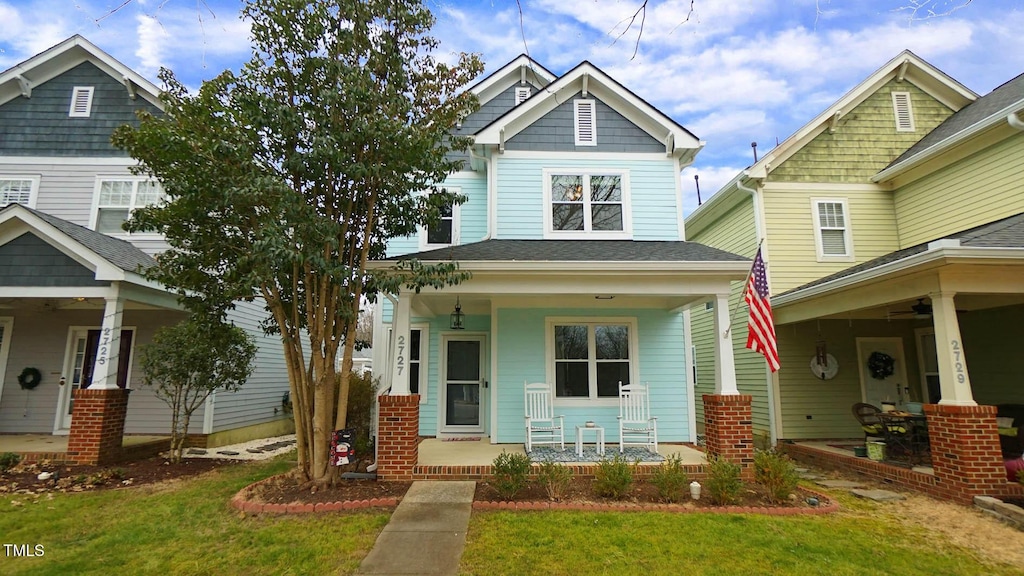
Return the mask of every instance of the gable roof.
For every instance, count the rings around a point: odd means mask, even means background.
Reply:
[[[739,262],[748,267],[749,259],[735,254],[694,242],[680,241],[587,240],[529,240],[491,239],[473,243],[390,257],[388,262],[414,258],[422,261],[499,262],[556,262],[560,263],[577,262],[698,262],[702,263],[721,262]]]
[[[1018,122],[1024,122],[1019,113],[1024,111],[1024,73],[1005,83],[979,99],[958,111],[930,132],[871,179],[877,182],[891,178],[927,160],[988,128],[998,125],[1006,121],[1010,115],[1015,115]]]
[[[163,105],[159,98],[160,89],[152,83],[97,47],[82,36],[77,34],[60,43],[0,73],[0,105],[20,96],[31,97],[32,88],[42,84],[87,61],[121,83],[132,97],[140,96],[154,105],[162,109]]]
[[[491,145],[503,150],[505,141],[517,134],[578,92],[594,95],[638,127],[666,146],[666,153],[679,157],[687,165],[704,145],[694,134],[620,84],[588,61],[584,61],[522,103],[477,131],[475,135],[475,145]]]
[[[487,102],[514,84],[528,83],[540,90],[555,80],[557,76],[525,54],[521,54],[497,70],[471,86],[468,90],[476,95],[481,103]]]

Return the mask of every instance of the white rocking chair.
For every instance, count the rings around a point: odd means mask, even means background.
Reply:
[[[620,413],[618,417],[620,444],[620,453],[624,452],[625,445],[634,445],[645,446],[654,453],[658,453],[656,417],[650,417],[648,387],[644,385],[634,384],[623,385],[620,381],[619,386],[619,407]]]
[[[528,384],[524,382],[525,394],[525,413],[526,435],[525,449],[529,454],[535,444],[542,444],[559,445],[561,450],[565,450],[564,433],[564,416],[555,416],[553,406],[553,386],[546,383],[534,383]]]

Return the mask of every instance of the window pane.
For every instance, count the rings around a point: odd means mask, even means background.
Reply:
[[[96,231],[103,233],[125,233],[121,225],[127,220],[129,213],[128,208],[122,209],[118,208],[110,209],[101,207],[98,211],[97,224]]]
[[[554,204],[552,207],[552,226],[554,230],[584,230],[583,208],[581,204]]]
[[[822,246],[822,251],[824,255],[846,255],[847,251],[845,243],[845,234],[843,230],[821,230]]]
[[[622,222],[622,209],[621,205],[615,204],[606,204],[602,205],[596,205],[592,206],[592,230],[614,230],[618,231],[623,229]]]
[[[476,381],[480,379],[480,341],[457,341],[453,340],[448,343],[447,366],[447,381]]]
[[[579,326],[555,326],[555,358],[560,360],[565,359],[588,359],[588,330],[587,326]]]
[[[825,227],[845,227],[845,221],[842,209],[842,203],[823,202],[818,204],[820,226]]]
[[[420,366],[419,362],[410,362],[409,367],[409,383],[410,393],[415,394],[419,394],[420,370]]]
[[[138,183],[138,188],[135,203],[135,207],[144,207],[155,203],[161,198],[161,190],[158,184],[154,181],[143,181]]]
[[[99,204],[102,206],[118,206],[129,207],[131,201],[132,181],[110,181],[105,181],[101,182]]]
[[[429,225],[427,231],[427,242],[430,244],[452,244],[452,219],[446,219],[434,224]]]
[[[555,362],[556,397],[589,397],[589,372],[588,363],[584,362]]]
[[[581,175],[553,175],[551,185],[553,202],[581,202],[583,197],[583,180]]]
[[[32,184],[32,180],[0,180],[0,207],[15,203],[26,205],[30,202]]]
[[[620,381],[625,385],[630,383],[629,378],[629,362],[599,362],[597,365],[597,389],[598,397],[618,397],[618,385]]]
[[[628,327],[623,325],[607,326],[600,325],[595,327],[596,347],[596,354],[598,359],[628,359]]]
[[[597,202],[622,202],[621,176],[607,176],[591,176],[590,180],[591,200]]]
[[[921,336],[920,342],[922,347],[922,354],[925,366],[923,371],[931,373],[936,373],[939,371],[937,357],[937,349],[935,343],[935,338],[934,334],[925,334]]]
[[[479,384],[447,384],[446,425],[479,425],[480,405]]]
[[[410,350],[409,354],[410,360],[415,361],[420,360],[421,334],[421,330],[411,330],[410,335]]]

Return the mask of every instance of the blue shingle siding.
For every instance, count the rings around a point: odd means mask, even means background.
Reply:
[[[0,155],[21,156],[127,156],[124,152],[110,145],[110,137],[114,128],[123,124],[137,124],[135,110],[142,109],[155,114],[160,110],[141,97],[131,100],[126,87],[89,62],[85,62],[32,89],[31,98],[19,96],[0,107]],[[94,86],[90,117],[68,117],[73,88],[77,86]]]
[[[31,233],[25,233],[0,247],[0,286],[26,286],[49,287],[74,286],[104,286],[108,283],[95,280],[94,273],[66,255]]]
[[[510,87],[490,100],[481,104],[481,108],[464,119],[460,127],[455,129],[453,133],[462,136],[471,135],[514,107],[515,103],[515,89],[519,84]],[[464,151],[448,153],[447,159],[460,159],[468,164],[462,169],[468,169],[469,154]],[[531,91],[535,93],[537,89],[531,85]]]
[[[596,124],[597,146],[575,146],[573,99],[581,98],[581,94],[577,94],[559,105],[553,110],[511,138],[506,143],[506,150],[561,151],[636,153],[665,153],[665,145],[649,135],[603,102],[596,99],[597,105]]]

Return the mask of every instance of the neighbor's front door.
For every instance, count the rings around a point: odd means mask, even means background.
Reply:
[[[880,337],[876,338],[856,338],[860,377],[862,387],[863,401],[881,408],[882,403],[891,403],[902,409],[908,400],[909,388],[906,373],[906,368],[902,338],[896,337]],[[874,377],[868,367],[868,363],[871,355],[876,352],[890,356],[893,360],[893,373],[881,379]]]
[[[57,428],[60,432],[70,430],[73,407],[73,390],[89,387],[93,379],[93,374],[100,333],[99,329],[76,329],[71,331],[69,353],[65,363],[65,376],[66,382],[60,393],[60,419]],[[120,388],[126,388],[133,334],[133,330],[121,330],[117,384]]]
[[[446,337],[444,341],[443,386],[442,431],[453,433],[478,433],[483,432],[481,409],[482,389],[484,385],[483,368],[484,336],[462,336],[455,337]]]

